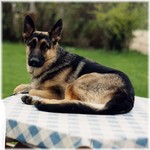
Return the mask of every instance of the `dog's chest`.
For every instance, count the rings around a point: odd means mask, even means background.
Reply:
[[[38,79],[34,79],[33,81],[32,79],[31,85],[33,89],[40,89],[40,81]]]
[[[48,91],[48,92],[53,94],[51,95],[55,95],[55,98],[59,99],[63,99],[64,98],[65,90],[68,84],[65,82],[55,81],[47,80],[47,81],[43,83],[39,83],[38,80],[34,80],[34,82],[32,82],[32,87],[35,89],[46,91]]]
[[[46,78],[48,79],[43,82],[42,83],[42,78],[44,77],[34,78],[33,78],[31,83],[32,87],[32,88],[37,89],[44,90],[48,90],[52,87],[56,87],[54,86],[58,87],[59,86],[65,89],[65,88],[68,84],[68,80],[71,69],[72,68],[67,68],[57,74],[54,74],[56,75],[52,78]]]

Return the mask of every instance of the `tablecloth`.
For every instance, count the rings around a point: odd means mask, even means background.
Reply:
[[[0,150],[4,150],[5,148],[5,135],[6,123],[6,119],[5,116],[6,118],[5,111],[5,107],[3,101],[0,101]]]
[[[22,103],[21,98],[22,94],[18,94],[4,99],[4,103],[6,108],[6,136],[9,138],[15,139],[23,143],[33,147],[46,148],[77,148],[81,146],[88,146],[92,148],[108,148],[112,149],[131,148],[148,148],[148,99],[140,97],[135,97],[135,104],[133,110],[129,113],[121,115],[108,116],[102,115],[93,115],[71,114],[52,113],[39,111],[32,105],[26,105]]]

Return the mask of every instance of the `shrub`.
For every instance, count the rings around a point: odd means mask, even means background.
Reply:
[[[3,26],[3,40],[22,41],[22,35],[23,17],[25,13],[29,11],[33,13],[36,21],[37,29],[48,30],[59,18],[63,18],[64,25],[63,40],[60,41],[65,45],[71,46],[86,47],[103,48],[111,50],[116,49],[120,51],[128,48],[132,35],[133,30],[140,28],[147,28],[148,21],[148,3],[144,2],[143,3],[135,2],[137,3],[126,2],[106,3],[102,2],[90,3],[51,3],[46,2],[34,3],[36,2],[29,3],[3,2],[3,16],[2,20]]]
[[[147,12],[145,8],[148,6],[144,3],[136,3],[138,4],[132,3],[109,3],[111,4],[105,3],[100,4],[102,5],[95,5],[95,10],[92,12],[95,17],[88,25],[86,32],[85,32],[88,37],[91,37],[90,43],[92,46],[101,47],[112,50],[114,49],[121,50],[128,48],[130,41],[132,38],[132,32],[139,27],[141,21],[145,20],[146,19],[142,16],[147,16]],[[147,24],[146,21],[145,24]]]

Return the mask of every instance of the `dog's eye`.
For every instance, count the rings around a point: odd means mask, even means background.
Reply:
[[[40,47],[43,51],[44,50],[46,49],[50,47],[44,42],[43,42]]]
[[[28,45],[29,45],[31,49],[35,48],[36,44],[36,40],[32,40]]]

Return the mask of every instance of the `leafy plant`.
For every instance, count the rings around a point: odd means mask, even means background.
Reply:
[[[141,21],[143,21],[146,19],[142,17],[147,15],[147,9],[144,9],[148,6],[144,4],[146,3],[130,3],[124,2],[120,3],[103,3],[100,5],[95,4],[95,10],[92,12],[95,17],[94,19],[89,22],[87,29],[88,32],[91,27],[91,31],[87,33],[88,37],[93,36],[91,40],[93,46],[98,44],[99,43],[98,47],[104,47],[111,50],[114,49],[120,50],[128,48],[130,41],[132,38],[132,32],[136,29],[140,27]],[[147,24],[147,22],[144,23]]]
[[[133,30],[138,28],[147,29],[148,19],[148,2],[106,2],[98,2],[90,3],[92,2],[80,3],[75,3],[71,2],[67,3],[59,2],[33,2],[29,3],[13,2],[3,2],[3,16],[2,20],[3,28],[3,40],[18,41],[22,41],[22,37],[23,21],[24,15],[28,12],[34,14],[36,22],[37,28],[38,29],[46,30],[50,29],[59,18],[62,18],[64,23],[63,27],[64,31],[63,34],[64,38],[61,42],[65,45],[73,46],[86,47],[103,48],[113,50],[113,49],[122,50],[128,48],[132,35]]]

